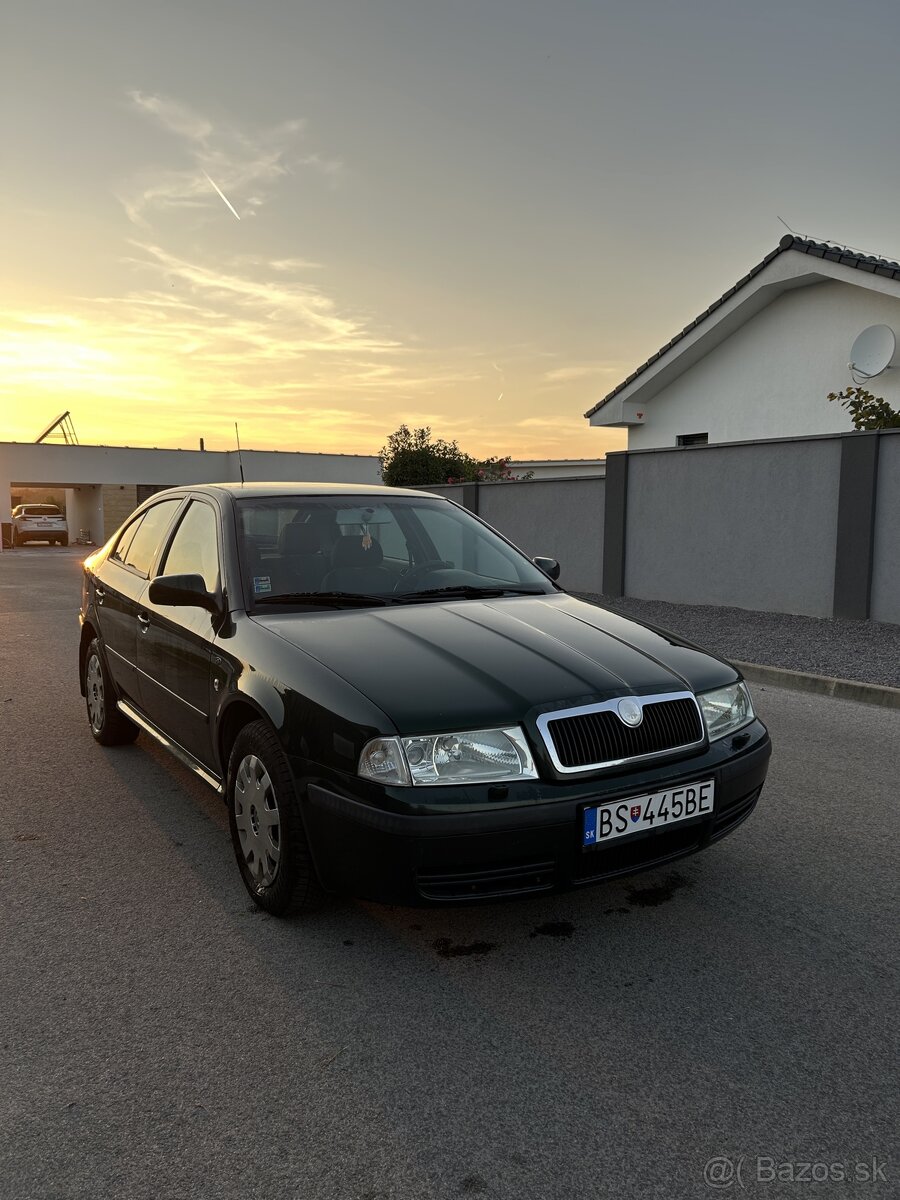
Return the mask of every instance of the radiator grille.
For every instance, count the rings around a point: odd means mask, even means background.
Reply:
[[[614,708],[605,707],[545,720],[546,734],[563,768],[570,769],[586,768],[646,756],[695,745],[703,740],[704,728],[698,707],[692,696],[643,702],[643,719],[637,727],[631,728],[621,720]]]

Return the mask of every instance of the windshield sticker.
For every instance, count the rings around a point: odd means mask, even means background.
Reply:
[[[269,576],[253,577],[253,586],[255,594],[260,594],[271,593],[272,589],[271,584],[271,580]]]

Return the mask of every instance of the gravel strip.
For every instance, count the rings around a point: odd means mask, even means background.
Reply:
[[[621,614],[668,629],[726,658],[825,676],[900,688],[900,625],[867,621],[853,621],[744,610],[730,607],[689,605],[579,593],[580,597]]]

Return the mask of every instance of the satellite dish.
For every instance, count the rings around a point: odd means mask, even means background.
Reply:
[[[856,338],[851,348],[849,367],[853,375],[868,379],[876,377],[892,365],[896,350],[896,339],[893,330],[885,325],[873,325],[863,330]]]

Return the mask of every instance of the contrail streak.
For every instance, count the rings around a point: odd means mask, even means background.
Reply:
[[[241,220],[240,216],[226,196],[217,185],[204,170],[203,173],[207,180],[215,190],[219,196],[227,206],[237,220]]]

